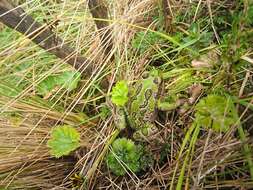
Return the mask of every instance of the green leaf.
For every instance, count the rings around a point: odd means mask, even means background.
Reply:
[[[226,132],[229,128],[232,125],[236,123],[237,119],[234,115],[235,109],[232,101],[231,98],[217,95],[209,95],[206,97],[201,99],[199,103],[195,106],[196,111],[195,116],[195,122],[199,125],[203,127],[211,128],[216,131]]]
[[[79,140],[80,142],[80,135],[76,129],[68,125],[64,125],[62,126],[58,126],[53,129],[51,133],[51,139],[47,141],[47,146],[51,149],[50,154],[55,157],[58,158],[64,155],[67,155],[72,151],[79,147],[80,145]]]
[[[52,90],[58,86],[66,89],[69,91],[74,90],[77,86],[77,85],[81,78],[81,73],[74,71],[67,71],[57,75],[53,75],[49,76],[37,85],[37,89],[38,93],[42,95],[46,95],[52,91]]]
[[[37,85],[37,89],[38,93],[42,95],[46,95],[50,92],[58,85],[57,80],[54,79],[57,77],[53,76],[49,76],[46,78],[41,82]]]
[[[113,103],[117,105],[118,106],[123,106],[127,103],[128,99],[128,89],[127,82],[123,80],[118,82],[117,82],[115,86],[113,87],[111,95],[112,95],[111,99]]]
[[[81,73],[74,71],[65,71],[67,72],[63,72],[61,75],[60,74],[57,78],[59,82],[59,84],[62,84],[64,88],[68,89],[68,91],[74,90],[77,86],[77,85],[81,78]]]

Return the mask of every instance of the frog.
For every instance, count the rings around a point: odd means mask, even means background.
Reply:
[[[131,128],[132,132],[133,139],[137,141],[147,141],[149,136],[157,132],[157,128],[155,125],[155,121],[157,116],[158,106],[157,108],[159,98],[160,90],[161,90],[162,78],[160,72],[156,69],[152,69],[151,71],[147,71],[143,73],[141,79],[129,86],[129,99],[127,104],[124,110],[124,118],[120,124],[121,126],[126,124],[126,128]]]

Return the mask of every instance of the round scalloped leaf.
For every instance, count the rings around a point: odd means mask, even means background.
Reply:
[[[206,97],[202,98],[195,108],[196,111],[195,116],[195,122],[203,127],[211,128],[216,131],[218,132],[223,131],[221,132],[226,132],[229,128],[232,125],[236,123],[238,118],[233,114],[237,111],[234,110],[235,108],[232,101],[231,102],[231,98],[227,98],[222,96],[216,95],[209,95]]]
[[[64,125],[62,126],[58,126],[53,129],[51,133],[51,138],[48,140],[47,145],[50,149],[50,154],[55,157],[58,158],[65,155],[69,155],[70,152],[76,149],[80,146],[80,135],[78,131],[74,128],[68,125]]]

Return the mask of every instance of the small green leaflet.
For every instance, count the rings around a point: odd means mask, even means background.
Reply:
[[[128,89],[127,82],[123,80],[118,82],[117,82],[115,86],[113,87],[111,95],[112,95],[111,99],[113,103],[117,105],[118,106],[123,106],[127,103],[128,99]]]
[[[62,156],[67,155],[72,151],[76,149],[80,146],[80,135],[78,131],[74,128],[68,125],[64,125],[62,126],[57,126],[52,130],[51,134],[51,138],[48,140],[47,145],[51,150],[50,149],[50,154],[55,157],[58,158]]]
[[[57,75],[53,75],[49,76],[37,85],[37,89],[38,93],[42,95],[46,95],[53,90],[56,86],[62,87],[70,91],[76,88],[79,81],[80,81],[81,77],[81,73],[74,71],[66,71],[62,73]]]

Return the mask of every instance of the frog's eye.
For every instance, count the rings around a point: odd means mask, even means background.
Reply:
[[[158,84],[162,83],[161,82],[160,78],[156,77],[155,77],[153,81],[154,83],[158,85]]]
[[[149,73],[148,72],[144,72],[142,75],[143,80],[144,79],[147,79],[149,77]]]

